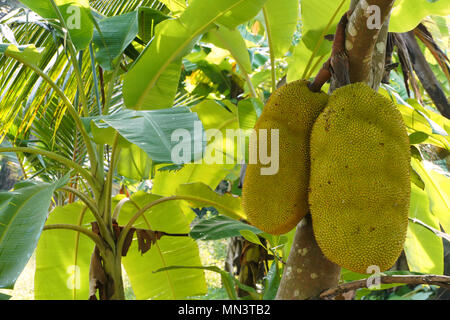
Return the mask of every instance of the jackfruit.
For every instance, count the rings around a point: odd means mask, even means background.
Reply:
[[[267,151],[272,149],[271,129],[279,129],[278,173],[265,175],[260,171],[268,165],[263,163],[259,160],[248,164],[246,171],[242,194],[242,205],[251,224],[268,233],[275,234],[282,234],[292,230],[308,212],[308,190],[310,164],[309,155],[309,141],[311,130],[315,120],[324,108],[329,96],[323,92],[315,93],[309,90],[307,81],[297,80],[281,87],[272,94],[255,126],[256,135],[255,146],[251,141],[250,148],[254,150],[261,136],[262,129],[267,129]],[[272,160],[277,161],[276,155],[271,154]]]
[[[331,261],[354,272],[369,273],[368,267],[377,266],[382,271],[389,269],[396,261],[402,251],[407,231],[410,194],[410,148],[407,132],[400,113],[392,102],[362,83],[356,83],[338,89],[331,95],[326,108],[318,118],[313,128],[311,138],[311,170],[309,200],[315,238],[324,255]]]

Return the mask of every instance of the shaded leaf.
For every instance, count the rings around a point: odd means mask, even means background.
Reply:
[[[0,288],[12,288],[15,282],[30,258],[37,244],[46,220],[52,197],[55,190],[68,181],[68,175],[58,182],[52,184],[44,183],[37,183],[8,193],[0,192]]]
[[[220,215],[209,219],[205,219],[194,225],[189,234],[193,239],[198,240],[215,240],[233,237],[241,236],[240,230],[249,230],[256,234],[262,233],[262,231],[252,226],[236,220],[229,218],[225,216]]]
[[[189,149],[188,154],[183,156],[188,162],[197,159],[201,154],[203,146],[203,127],[196,114],[192,112],[186,107],[179,107],[164,110],[142,111],[137,111],[125,109],[112,115],[95,117],[90,119],[100,131],[96,131],[92,128],[93,135],[97,140],[112,143],[111,129],[115,129],[124,138],[131,143],[136,145],[147,153],[152,160],[157,163],[173,163],[172,152],[175,146],[179,145],[180,141],[172,139],[173,133],[177,130],[187,135],[190,140],[181,142],[188,145]]]
[[[93,39],[95,47],[95,55],[96,59],[102,68],[110,71],[114,69],[114,61],[122,54],[138,33],[138,12],[136,11],[130,13],[104,18],[98,21],[98,25],[100,32],[96,29],[94,30]]]

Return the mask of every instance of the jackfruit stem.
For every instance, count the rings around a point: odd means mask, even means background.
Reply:
[[[323,85],[333,77],[334,88],[344,86],[350,83],[348,57],[345,48],[345,31],[348,21],[348,16],[351,12],[349,11],[343,15],[337,27],[334,38],[331,56],[322,66],[312,83],[308,84],[309,89],[313,92],[320,92]]]

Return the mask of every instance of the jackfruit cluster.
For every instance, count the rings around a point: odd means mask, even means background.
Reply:
[[[328,95],[323,92],[315,93],[309,90],[307,81],[299,80],[287,84],[281,87],[272,94],[255,126],[256,139],[250,140],[257,143],[266,137],[261,137],[261,129],[267,129],[267,150],[271,150],[271,135],[269,131],[275,129],[279,130],[279,168],[277,174],[265,175],[261,174],[261,169],[267,166],[258,159],[257,163],[251,163],[247,165],[242,194],[242,205],[251,224],[268,233],[275,234],[282,234],[292,230],[308,212],[308,186],[310,166],[309,155],[309,139],[314,122],[327,103]],[[250,145],[250,149],[257,149],[256,145]]]
[[[261,169],[264,165],[260,163],[248,165],[243,187],[242,204],[250,222],[261,230],[273,234],[285,233],[293,229],[307,213],[311,213],[315,238],[324,255],[331,261],[354,272],[366,273],[369,266],[377,266],[381,272],[388,269],[395,263],[402,250],[407,231],[410,193],[410,152],[409,141],[401,115],[392,102],[362,83],[351,84],[337,90],[330,96],[322,92],[314,93],[309,90],[306,81],[301,80],[284,85],[272,95],[255,127],[257,135],[260,129],[280,129],[279,172],[274,175],[261,175]]]

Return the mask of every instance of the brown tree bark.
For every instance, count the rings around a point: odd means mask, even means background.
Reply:
[[[378,88],[378,86],[381,81],[379,74],[384,72],[384,58],[386,47],[387,30],[390,12],[395,1],[393,0],[365,0],[351,3],[354,9],[349,19],[346,32],[346,41],[345,45],[348,56],[350,68],[350,79],[351,83],[360,82],[365,82],[374,88]],[[379,8],[379,11],[372,10],[372,8]],[[374,75],[373,71],[377,72]]]
[[[311,215],[307,215],[298,225],[288,260],[284,269],[283,276],[277,294],[276,300],[303,300],[316,298],[321,292],[337,284],[339,280],[341,268],[335,264],[326,259],[315,240],[313,232]]]

